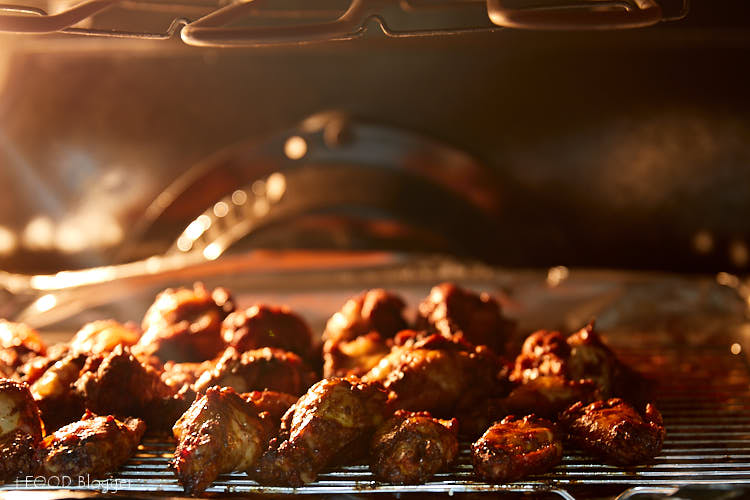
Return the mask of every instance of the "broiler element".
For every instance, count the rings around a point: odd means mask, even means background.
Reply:
[[[290,408],[283,418],[279,438],[271,441],[268,451],[261,457],[258,469],[251,475],[263,484],[276,484],[299,486],[314,481],[321,470],[338,458],[366,448],[373,431],[384,421],[386,393],[380,384],[364,382],[355,377],[325,379],[318,382]]]
[[[106,354],[111,352],[118,346],[132,346],[137,343],[140,337],[140,332],[134,324],[122,324],[113,320],[100,320],[85,324],[74,336],[70,343],[70,350],[77,352],[81,352],[89,354]]]
[[[407,323],[403,315],[406,304],[400,297],[382,289],[373,289],[347,301],[342,308],[328,320],[323,336],[324,377],[354,375],[361,376],[372,368],[389,352],[392,343],[390,339],[400,331],[407,328]]]
[[[573,405],[561,415],[560,420],[573,444],[609,463],[623,465],[643,463],[652,460],[661,450],[666,436],[666,432],[660,412],[651,404],[646,404],[642,415],[633,406],[618,398],[614,398],[606,401],[599,401],[586,405],[580,402]]]
[[[35,448],[42,439],[44,431],[39,409],[30,392],[27,384],[5,379],[0,379],[0,482],[12,480],[17,477],[28,475],[33,473],[36,467]]]
[[[501,483],[515,481],[531,474],[543,473],[561,462],[563,450],[562,441],[555,425],[547,420],[530,415],[520,419],[510,416],[489,428],[471,447],[473,467],[475,472],[481,479],[495,483]]]
[[[240,352],[266,347],[273,347],[293,352],[306,359],[310,359],[313,354],[313,335],[307,323],[298,315],[285,306],[273,306],[258,304],[245,310],[232,313],[222,323],[222,336],[227,345],[233,347]]]
[[[229,347],[216,363],[213,369],[203,374],[194,385],[197,392],[202,392],[213,386],[232,387],[238,392],[247,392],[266,389],[289,393],[298,395],[303,393],[318,379],[315,374],[299,356],[291,352],[269,347],[239,353],[236,349]]]
[[[416,329],[439,333],[448,339],[462,339],[474,345],[486,345],[499,355],[505,351],[506,343],[514,329],[514,323],[503,316],[500,306],[495,299],[485,293],[477,294],[459,287],[452,283],[442,283],[432,288],[427,298],[419,305]]]
[[[483,399],[506,391],[506,385],[501,376],[501,363],[495,354],[485,346],[475,347],[458,343],[436,334],[427,338],[397,346],[369,372],[362,378],[367,382],[381,382],[390,392],[390,402],[395,409],[431,412],[441,416],[453,415],[455,411],[472,406]]]
[[[432,418],[428,412],[409,412],[400,410],[378,428],[371,442],[370,468],[377,479],[381,481],[399,484],[422,484],[436,473],[446,469],[454,460],[458,452],[457,419],[443,420]]]
[[[196,283],[193,288],[167,289],[160,293],[145,315],[142,325],[144,332],[133,352],[140,357],[154,356],[163,361],[170,360],[181,362],[198,362],[213,358],[226,347],[221,334],[221,324],[228,314],[235,310],[234,300],[225,288],[216,288],[210,294],[201,283]]]
[[[0,377],[4,374],[8,377],[13,376],[18,368],[32,358],[36,356],[43,356],[46,352],[46,346],[36,331],[23,323],[15,323],[4,320],[0,320]]]
[[[97,416],[87,411],[81,420],[65,426],[45,438],[42,442],[38,451],[40,463],[38,473],[46,477],[73,477],[88,476],[95,478],[116,470],[133,455],[145,431],[145,424],[141,419],[129,418],[121,422],[113,416]]]
[[[258,415],[254,406],[248,403],[231,388],[211,387],[191,405],[187,412],[174,424],[173,433],[178,443],[170,466],[187,494],[200,495],[221,473],[251,469],[261,455],[269,439],[267,427]]]

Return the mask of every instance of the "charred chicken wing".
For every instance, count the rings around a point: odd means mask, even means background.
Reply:
[[[9,481],[17,477],[31,474],[36,470],[35,448],[43,438],[43,427],[38,407],[25,383],[0,378],[0,482]]]
[[[259,417],[254,407],[245,401],[231,388],[211,387],[191,405],[187,412],[174,424],[173,433],[178,443],[170,465],[187,494],[200,495],[220,474],[237,470],[247,470],[254,466],[264,449],[268,440],[267,429]]]
[[[263,347],[273,347],[293,352],[306,359],[311,358],[313,346],[313,334],[305,321],[287,307],[272,306],[260,304],[252,306],[246,310],[232,313],[225,319],[222,325],[222,335],[227,345],[233,347],[240,352],[257,349]]]
[[[140,337],[140,332],[133,324],[122,324],[113,320],[100,320],[85,324],[75,335],[70,343],[70,349],[73,351],[97,355],[110,353],[118,346],[128,347],[137,343]]]
[[[119,422],[114,416],[96,416],[88,411],[81,420],[65,426],[45,438],[38,449],[40,464],[39,474],[48,477],[75,477],[84,476],[99,477],[116,470],[133,455],[145,431],[145,424],[142,420],[131,418]]]
[[[563,448],[561,439],[554,424],[544,419],[531,415],[518,419],[510,416],[493,425],[471,446],[472,460],[475,473],[482,479],[489,482],[500,483],[516,481],[528,475],[543,473],[553,467],[561,461]]]
[[[140,357],[154,356],[163,361],[170,360],[181,362],[198,362],[212,358],[224,349],[225,345],[221,333],[221,325],[226,316],[234,310],[234,303],[228,291],[222,288],[216,288],[211,293],[200,283],[196,283],[193,288],[167,289],[160,293],[144,317],[142,327],[144,332],[134,351]]]
[[[84,412],[85,407],[82,397],[74,389],[74,385],[88,358],[85,354],[70,354],[55,363],[42,374],[30,387],[31,392],[40,409],[45,427],[48,433],[53,431],[66,424],[76,421]]]
[[[654,458],[661,450],[666,433],[660,412],[652,405],[647,404],[642,415],[629,404],[618,398],[614,398],[606,401],[599,401],[586,405],[580,402],[573,405],[561,415],[560,420],[573,444],[609,463],[624,465],[647,462]]]
[[[319,472],[349,448],[366,448],[373,432],[384,419],[386,394],[380,384],[362,382],[355,377],[325,379],[318,382],[290,408],[283,419],[279,438],[272,440],[269,449],[261,458],[258,469],[253,475],[260,483],[299,486],[315,480]]]
[[[213,369],[203,374],[195,384],[196,391],[201,392],[214,385],[233,388],[238,392],[247,392],[266,389],[295,394],[303,394],[317,379],[315,374],[299,356],[293,353],[279,349],[267,347],[240,353],[235,348],[228,348],[217,362]]]
[[[432,288],[429,295],[419,306],[416,328],[430,332],[436,332],[447,338],[461,338],[474,345],[486,345],[498,354],[504,352],[506,343],[514,327],[513,322],[503,317],[500,306],[495,299],[485,293],[479,294],[463,289],[452,283],[443,283]]]
[[[376,431],[371,443],[371,455],[370,468],[378,480],[398,484],[417,484],[424,483],[436,473],[447,468],[454,460],[458,452],[457,423],[456,419],[448,420],[433,419],[428,412],[415,413],[399,410]]]

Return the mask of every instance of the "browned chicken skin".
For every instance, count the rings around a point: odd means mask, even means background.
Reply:
[[[177,363],[170,361],[164,363],[161,375],[162,380],[170,387],[176,391],[178,391],[186,386],[192,388],[197,380],[205,373],[213,369],[217,360],[213,359],[197,363]]]
[[[84,412],[85,407],[82,396],[74,390],[74,383],[78,380],[80,373],[87,361],[87,355],[74,353],[66,356],[52,365],[31,385],[30,390],[40,409],[47,432],[51,432],[78,419]]]
[[[473,347],[457,343],[438,335],[433,335],[427,338],[401,346],[395,346],[390,354],[364,376],[363,380],[381,382],[390,392],[390,401],[394,408],[416,411],[429,411],[441,416],[452,415],[456,409],[468,407],[485,398],[503,391],[506,386],[499,376],[501,365],[500,360],[485,346]]]
[[[370,467],[377,480],[399,484],[422,484],[436,473],[446,469],[454,460],[458,452],[457,419],[441,420],[432,418],[428,412],[409,412],[400,410],[378,428],[371,442]]]
[[[45,438],[38,451],[40,462],[39,474],[48,477],[71,477],[88,476],[95,478],[116,470],[133,455],[145,431],[145,423],[139,419],[129,418],[121,422],[113,416],[96,416],[88,411],[81,420],[65,426]]]
[[[586,405],[580,402],[573,405],[561,415],[560,422],[566,430],[570,441],[575,445],[609,463],[623,465],[642,463],[647,462],[654,458],[661,450],[666,434],[661,415],[651,403],[646,405],[643,414],[639,414],[631,405],[616,397],[606,401],[599,401]]]
[[[46,352],[46,346],[36,331],[23,323],[15,323],[4,320],[0,320],[0,366],[4,366],[5,375],[9,377],[13,375],[16,370],[29,360],[36,356],[44,356]]]
[[[273,306],[261,304],[257,304],[243,311],[238,311],[231,314],[222,322],[222,335],[227,345],[233,347],[239,352],[257,349],[263,347],[273,347],[293,352],[306,359],[312,358],[313,350],[313,335],[307,323],[298,315],[285,306]]]
[[[75,335],[70,342],[70,350],[90,354],[106,354],[111,352],[118,346],[129,347],[137,343],[140,337],[140,333],[137,327],[131,324],[122,324],[113,320],[100,320],[85,324]]]
[[[475,345],[486,345],[497,353],[503,353],[508,339],[514,328],[513,322],[503,317],[500,306],[495,299],[485,293],[477,294],[451,283],[442,283],[432,288],[427,298],[419,305],[416,328],[430,332],[436,332],[450,339],[458,338]]]
[[[280,421],[283,416],[288,410],[292,406],[296,403],[299,398],[297,396],[277,391],[264,390],[240,394],[243,399],[255,406],[258,413],[268,413],[269,417]]]
[[[155,301],[146,313],[142,324],[143,334],[133,351],[140,357],[154,356],[163,361],[170,360],[181,362],[198,362],[213,358],[226,347],[221,334],[221,325],[226,316],[234,310],[234,303],[228,291],[222,288],[216,288],[211,293],[200,283],[196,283],[193,288],[166,289],[157,296]]]
[[[44,432],[39,409],[30,392],[27,384],[6,379],[0,379],[0,482],[9,481],[15,478],[32,474],[36,468],[35,448],[42,439]]]
[[[241,353],[230,346],[216,363],[213,369],[203,374],[195,384],[195,391],[201,392],[214,385],[233,388],[238,392],[246,392],[266,389],[295,394],[302,394],[317,380],[317,376],[298,355],[290,352],[268,347]]]
[[[260,483],[299,486],[315,480],[319,472],[349,448],[365,448],[374,430],[384,419],[386,394],[380,384],[365,383],[354,377],[325,379],[318,382],[290,408],[284,417],[279,438],[272,441],[269,449],[260,460],[258,469],[253,475]]]
[[[267,428],[258,415],[254,406],[248,403],[231,388],[211,387],[191,405],[187,412],[178,420],[173,429],[174,437],[179,441],[170,465],[186,493],[192,495],[200,495],[220,474],[238,470],[247,470],[253,467],[263,451],[269,439]]]
[[[544,419],[530,415],[518,420],[511,416],[493,425],[471,447],[473,465],[475,473],[482,479],[489,482],[500,483],[516,481],[528,475],[543,473],[561,462],[563,450],[562,441],[554,424]]]

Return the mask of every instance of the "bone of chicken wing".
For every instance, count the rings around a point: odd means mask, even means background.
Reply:
[[[520,419],[510,416],[493,425],[471,446],[472,460],[475,473],[485,481],[496,483],[512,482],[531,474],[544,473],[561,461],[563,449],[562,441],[555,425],[544,419],[530,415]]]
[[[216,288],[211,293],[200,283],[196,283],[193,288],[167,289],[160,293],[145,315],[142,325],[144,332],[134,350],[138,357],[154,356],[163,361],[170,360],[181,362],[199,362],[212,358],[226,347],[221,334],[221,325],[226,316],[234,310],[234,303],[228,291],[222,288]]]
[[[390,392],[390,402],[394,408],[416,411],[428,411],[442,416],[452,414],[454,410],[471,406],[478,401],[494,394],[503,393],[506,384],[501,378],[501,361],[485,346],[474,347],[456,343],[439,335],[433,335],[416,342],[394,347],[391,353],[362,378],[366,381],[380,381]]]
[[[200,495],[220,474],[238,470],[247,470],[254,466],[264,449],[269,439],[267,427],[258,415],[255,408],[230,388],[211,387],[191,405],[187,412],[174,424],[173,433],[178,443],[170,465],[187,494]]]
[[[239,352],[257,349],[263,347],[273,347],[293,352],[305,359],[309,359],[312,355],[313,343],[313,334],[305,321],[287,307],[259,304],[242,311],[238,311],[231,314],[222,322],[222,335],[227,345],[233,347]]]
[[[38,451],[40,462],[39,473],[46,477],[75,477],[84,476],[99,477],[116,470],[133,455],[145,431],[145,424],[141,419],[129,418],[121,422],[113,416],[97,416],[87,411],[81,420],[64,426],[43,440]]]
[[[486,345],[497,353],[503,353],[508,339],[514,328],[514,323],[503,316],[500,306],[495,299],[485,293],[477,294],[459,287],[452,283],[442,283],[432,288],[428,297],[419,305],[416,328],[430,332],[436,332],[449,339],[458,338],[475,345]]]
[[[44,356],[46,352],[46,346],[36,331],[23,323],[15,323],[4,320],[0,320],[0,366],[5,366],[7,371],[6,375],[10,377],[16,370],[33,357],[38,356]]]
[[[646,404],[642,415],[632,406],[617,397],[606,401],[599,401],[586,405],[580,402],[573,405],[561,415],[560,422],[567,431],[571,443],[611,464],[625,465],[643,463],[652,460],[661,450],[666,434],[661,415],[652,404]]]
[[[253,475],[260,483],[299,486],[315,480],[319,472],[349,448],[365,448],[374,430],[384,421],[386,393],[380,384],[363,382],[355,377],[325,379],[318,382],[289,409],[283,419],[279,438],[272,440],[268,451],[261,457],[258,468]]]
[[[381,289],[373,289],[347,301],[339,312],[335,313],[328,321],[323,335],[324,377],[354,375],[361,376],[369,370],[390,351],[390,339],[408,326],[403,314],[405,303],[399,296]]]
[[[213,369],[203,374],[195,384],[195,391],[201,392],[214,385],[233,388],[238,392],[246,392],[266,389],[300,395],[317,380],[316,375],[299,356],[291,352],[268,347],[240,353],[235,349],[230,347],[224,353],[218,361]]]
[[[42,439],[44,431],[39,409],[30,392],[27,384],[5,379],[0,379],[0,482],[6,481],[33,473],[36,468],[35,448]]]
[[[137,343],[140,337],[140,333],[134,325],[130,324],[122,324],[113,320],[100,320],[85,324],[74,336],[70,343],[70,350],[77,352],[81,352],[94,355],[111,353],[118,346],[130,347]]]
[[[378,428],[372,439],[370,468],[378,480],[398,484],[417,484],[424,483],[436,473],[446,469],[453,461],[458,453],[457,420],[442,420],[434,418],[427,412],[409,412],[400,410]]]

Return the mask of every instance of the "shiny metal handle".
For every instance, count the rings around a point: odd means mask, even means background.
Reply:
[[[508,0],[487,0],[488,15],[493,23],[499,26],[524,29],[547,30],[606,30],[645,27],[656,24],[664,18],[661,6],[653,0],[572,0],[567,3],[556,2],[550,5],[514,8],[510,6]]]

